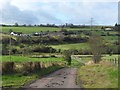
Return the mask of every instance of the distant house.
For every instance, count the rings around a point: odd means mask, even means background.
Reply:
[[[33,33],[33,36],[44,36],[48,34],[49,33],[43,32],[39,32],[41,33],[35,32],[37,33]]]
[[[9,34],[16,36],[18,36],[18,34],[14,32],[12,32]]]
[[[113,30],[113,28],[104,28],[104,30],[109,31]]]
[[[19,32],[12,32],[10,34],[15,36],[19,36],[23,33]]]

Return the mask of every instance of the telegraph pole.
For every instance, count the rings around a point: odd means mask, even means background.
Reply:
[[[90,23],[91,21],[91,32],[93,29],[93,19],[92,17]]]

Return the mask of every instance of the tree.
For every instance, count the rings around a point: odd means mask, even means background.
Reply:
[[[26,24],[23,24],[24,27],[26,27]]]
[[[116,22],[115,26],[118,26]]]
[[[90,36],[89,40],[89,44],[91,49],[91,51],[93,55],[93,59],[94,63],[99,63],[101,61],[101,57],[103,52],[103,40],[100,35],[94,33]]]
[[[16,21],[15,25],[17,28],[19,26],[17,22]]]
[[[71,52],[69,50],[65,50],[64,53],[64,58],[68,63],[68,65],[71,65]]]
[[[9,33],[13,32],[13,30],[11,29],[9,29]]]
[[[117,31],[119,30],[119,25],[116,23],[114,27],[114,30]]]

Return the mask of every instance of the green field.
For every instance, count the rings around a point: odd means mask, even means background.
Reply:
[[[30,61],[34,62],[38,61],[37,62],[41,61],[39,62],[58,62],[56,61],[60,62],[65,60],[62,58],[52,58],[54,57],[46,58],[32,58],[25,56],[27,57],[21,56],[11,56],[13,55],[9,56],[10,55],[7,56],[0,56],[0,59],[2,57],[2,62],[6,62],[10,61],[17,62],[26,62]],[[11,61],[10,59],[11,57]]]
[[[53,48],[58,49],[64,50],[73,49],[79,50],[83,49],[81,50],[89,49],[89,47],[88,43],[77,43],[73,44],[67,44],[55,45],[51,45]]]
[[[26,34],[33,33],[43,31],[60,31],[61,29],[62,28],[52,27],[2,27],[2,32],[9,33],[10,28],[12,31],[26,33]],[[92,30],[89,28],[65,28],[63,29],[72,30]]]
[[[106,62],[102,62],[99,64],[95,64],[83,66],[79,69],[78,74],[78,84],[81,84],[80,82],[82,82],[82,84],[81,86],[84,88],[118,88],[118,68],[110,63]]]
[[[26,34],[38,32],[43,31],[56,31],[60,30],[60,28],[46,27],[2,27],[2,32],[4,32],[8,33],[11,28],[12,31],[19,32],[26,33]]]
[[[44,75],[46,75],[52,72],[64,67],[65,66],[58,65],[56,66],[51,66],[45,69],[41,69],[38,73],[31,73],[28,75],[23,75],[23,73],[19,73],[9,74],[2,75],[3,84],[1,85],[4,87],[18,87],[16,88],[23,86],[28,83],[32,81],[42,77]],[[30,60],[33,61],[33,62],[36,61],[51,62],[50,61],[54,62],[52,61],[57,61],[58,63],[62,61],[62,62],[66,62],[66,61],[62,59],[64,58],[42,58],[36,59],[37,58]],[[11,57],[16,59],[14,61],[12,58],[12,61],[17,62],[19,65],[19,62],[24,62],[28,61],[28,57],[23,57],[13,56]],[[75,60],[72,60],[71,64],[72,65],[67,67],[79,67],[80,65],[80,63]],[[7,56],[3,56],[3,62],[5,61],[9,61],[9,57]]]
[[[112,56],[108,55],[106,55],[101,58],[104,60],[115,59],[116,58],[117,60],[119,55],[110,55]]]
[[[117,41],[118,41],[119,37],[117,36],[103,36],[104,40],[107,42],[111,43]]]
[[[22,75],[22,73],[10,74],[6,75],[2,75],[2,79],[3,81],[2,86],[5,87],[13,87],[18,88],[25,85],[26,84],[32,81],[42,77],[43,76],[52,72],[54,72],[54,71],[59,69],[63,67],[60,66],[54,66],[50,67],[44,70],[41,70],[41,71],[37,73],[33,73],[26,76]]]

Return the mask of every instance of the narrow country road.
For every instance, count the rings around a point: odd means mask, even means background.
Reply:
[[[62,69],[61,69],[55,72],[50,74],[47,76],[37,80],[31,84],[24,87],[25,88],[81,88],[77,85],[76,84],[75,82],[76,74],[77,69],[75,68],[64,68]]]

